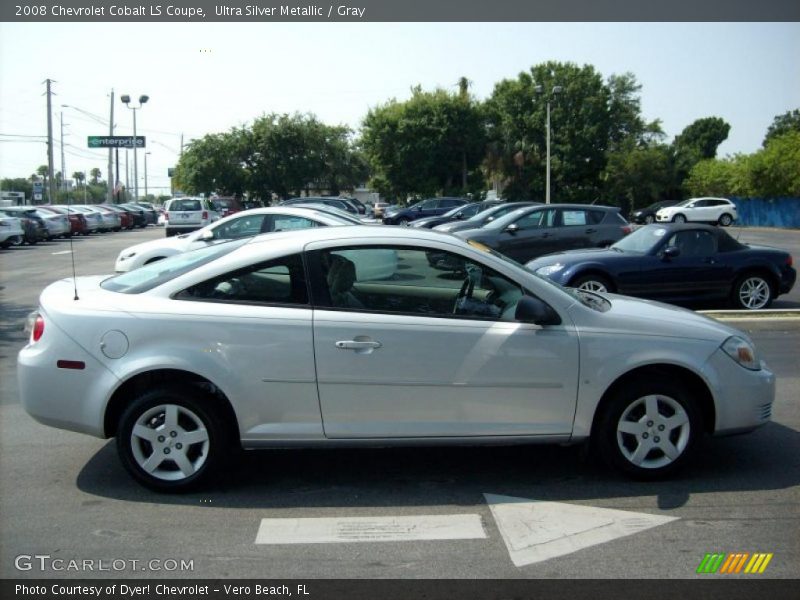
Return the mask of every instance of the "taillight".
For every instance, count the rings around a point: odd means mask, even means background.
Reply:
[[[788,255],[786,260],[785,263],[787,267],[792,267],[793,265],[793,259],[791,255]]]
[[[630,226],[626,225],[627,226],[622,226],[622,230],[625,235],[626,233],[626,235],[631,233],[632,229]]]
[[[165,221],[169,221],[169,212],[165,212],[164,215],[164,217]]]
[[[207,211],[203,211],[202,214],[202,218],[203,220],[207,220],[208,218],[208,213]]]
[[[45,323],[43,318],[41,315],[37,315],[35,319],[34,324],[32,330],[31,338],[32,342],[38,342],[41,338],[44,332]]]

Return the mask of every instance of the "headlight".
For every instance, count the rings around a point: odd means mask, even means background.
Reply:
[[[761,369],[761,363],[756,353],[754,346],[739,336],[732,336],[725,341],[721,347],[723,351],[744,368],[751,370],[757,371]]]
[[[565,265],[559,264],[555,264],[553,265],[545,266],[540,268],[536,270],[536,273],[541,276],[547,277],[560,271],[563,270]]]

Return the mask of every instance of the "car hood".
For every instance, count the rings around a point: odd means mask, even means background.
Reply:
[[[119,255],[127,255],[133,252],[139,254],[153,250],[169,249],[182,250],[188,248],[192,241],[189,240],[190,234],[183,235],[166,238],[162,238],[134,245],[124,249]]]
[[[427,217],[413,221],[412,226],[416,227],[420,227],[428,225],[432,223],[437,223],[442,221],[444,217],[436,216],[431,217]]]
[[[591,314],[586,325],[580,328],[584,331],[609,332],[655,337],[682,338],[714,342],[720,344],[731,336],[736,335],[749,340],[748,336],[739,330],[687,309],[654,301],[613,294],[597,294],[611,301],[611,308],[602,314],[588,309]]]
[[[457,220],[439,225],[434,228],[439,231],[450,232],[462,231],[469,229],[474,229],[472,224],[468,224],[464,221],[459,221]]]
[[[593,249],[580,249],[557,252],[545,255],[529,261],[525,266],[529,268],[537,268],[557,264],[573,264],[586,261],[601,260],[607,258],[618,258],[626,255],[624,253],[606,248],[595,248]],[[628,256],[635,256],[631,254]]]

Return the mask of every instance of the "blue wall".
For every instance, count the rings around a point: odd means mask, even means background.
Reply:
[[[748,198],[730,197],[737,207],[738,217],[737,226],[753,226],[787,228],[800,228],[800,198]]]

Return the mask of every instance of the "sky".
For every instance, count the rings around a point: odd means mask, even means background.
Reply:
[[[412,86],[456,90],[461,75],[472,81],[471,91],[479,100],[490,96],[495,84],[550,59],[592,65],[605,77],[631,71],[641,85],[641,107],[645,120],[660,119],[668,141],[696,119],[718,115],[731,125],[730,137],[720,146],[718,156],[757,151],[773,118],[800,106],[800,23],[125,23],[0,23],[0,177],[27,177],[48,160],[44,137],[48,128],[44,79],[53,79],[54,167],[61,170],[60,133],[63,112],[66,173],[100,168],[106,174],[107,151],[87,149],[88,135],[108,135],[110,93],[115,90],[115,135],[132,135],[133,115],[118,99],[123,94],[151,97],[137,115],[137,133],[147,138],[149,193],[166,193],[170,187],[166,170],[177,162],[180,142],[245,125],[264,113],[311,112],[328,124],[346,124],[356,130],[369,109],[392,98],[407,100]],[[142,150],[138,155],[140,194],[144,187]],[[132,180],[133,157],[128,159]]]

